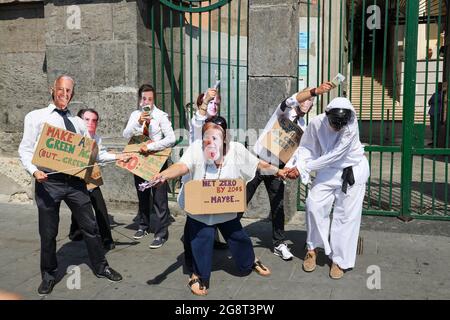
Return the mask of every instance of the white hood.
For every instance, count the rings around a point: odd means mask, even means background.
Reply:
[[[335,109],[339,108],[343,109],[347,109],[352,111],[352,117],[350,121],[350,123],[354,123],[357,119],[356,112],[353,106],[348,98],[342,97],[339,97],[335,98],[326,106],[325,111],[330,111],[331,109]]]

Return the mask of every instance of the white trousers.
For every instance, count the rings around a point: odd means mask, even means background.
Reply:
[[[341,191],[342,181],[341,176],[343,170],[329,169],[324,169],[319,171],[308,196],[306,202],[307,244],[308,249],[312,250],[319,247],[324,249],[326,255],[330,256],[331,260],[343,269],[353,268],[355,264],[358,239],[366,184],[357,182],[352,186],[348,186],[346,194]],[[332,221],[330,221],[330,215],[333,202],[334,206]],[[369,172],[364,168],[364,175],[368,176]],[[365,181],[368,179],[356,179],[355,180]]]

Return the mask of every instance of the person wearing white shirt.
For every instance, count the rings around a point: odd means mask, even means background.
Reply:
[[[333,88],[331,83],[323,83],[317,88],[308,88],[299,92],[284,100],[280,103],[267,123],[263,132],[260,136],[253,149],[254,152],[259,158],[280,168],[284,168],[284,163],[263,146],[263,141],[266,134],[273,126],[275,122],[280,118],[287,118],[297,124],[303,131],[306,127],[306,123],[303,117],[312,108],[312,101],[315,96],[323,94],[329,91]],[[286,261],[292,260],[293,256],[287,245],[284,230],[285,219],[284,206],[284,181],[271,175],[263,175],[258,171],[255,177],[247,186],[247,202],[250,202],[256,191],[259,186],[263,181],[268,194],[270,203],[270,212],[272,224],[272,237],[273,253]]]
[[[214,88],[208,88],[206,92],[199,95],[196,102],[197,110],[193,114],[192,118],[189,124],[189,144],[191,144],[198,140],[202,140],[202,128],[206,120],[218,115],[220,109],[221,99],[218,89]],[[214,248],[222,250],[228,248],[227,244],[220,241],[219,231],[217,229],[216,231],[214,244]],[[191,179],[190,175],[188,174],[182,177],[181,182],[185,183]],[[189,249],[188,246],[185,250],[185,254],[189,255]]]
[[[202,129],[202,140],[198,140],[191,144],[182,157],[180,161],[153,177],[153,181],[162,183],[168,180],[190,173],[193,180],[218,179],[243,179],[247,184],[254,176],[257,168],[268,174],[277,175],[280,170],[276,167],[258,159],[253,155],[240,143],[227,140],[227,127],[226,120],[219,115],[206,121]],[[253,270],[264,276],[270,275],[270,270],[261,263],[255,256],[251,240],[245,232],[236,213],[210,214],[192,215],[187,212],[185,241],[189,244],[192,254],[192,261],[185,260],[186,266],[190,272],[189,286],[193,294],[206,296],[210,278],[212,263],[214,235],[216,228],[220,230],[226,241],[233,257],[240,272],[247,274]],[[184,210],[185,194],[184,185],[178,200],[180,207]]]
[[[285,169],[285,175],[289,178],[301,178],[302,183],[306,184],[310,182],[310,173],[315,170],[316,176],[309,191],[306,203],[307,244],[308,250],[303,263],[303,269],[307,272],[313,272],[316,267],[317,248],[323,248],[332,261],[329,276],[334,279],[340,279],[344,274],[344,270],[353,268],[355,264],[358,238],[366,183],[370,173],[369,165],[364,153],[364,148],[359,139],[359,131],[356,113],[351,103],[347,98],[340,97],[332,100],[326,108],[326,112],[315,117],[311,120],[301,140],[300,145],[294,155],[295,160],[289,162]],[[330,220],[330,214],[334,203],[332,222]]]
[[[111,231],[108,212],[100,187],[96,187],[92,189],[88,189],[92,205],[95,213],[96,219],[103,245],[106,250],[111,250],[115,248],[115,246]],[[96,134],[97,127],[99,120],[98,112],[93,109],[90,108],[86,109],[82,109],[76,114],[85,121],[89,136],[96,141],[99,150],[98,155],[98,162],[102,163],[116,160],[123,157],[108,152],[102,143],[102,138]],[[72,214],[69,238],[73,241],[82,240],[82,234],[76,221]]]
[[[50,174],[51,170],[33,165],[31,161],[43,127],[45,123],[83,135],[87,136],[88,132],[82,119],[71,114],[67,107],[74,94],[74,82],[71,77],[64,75],[58,77],[55,81],[51,92],[53,101],[47,107],[29,112],[25,117],[24,124],[24,134],[18,150],[22,164],[25,168],[36,180],[35,189],[35,200],[38,208],[39,218],[39,231],[41,242],[41,271],[42,281],[38,289],[39,295],[46,295],[51,293],[56,282],[57,267],[56,248],[56,239],[58,232],[60,201],[66,202],[80,227],[87,247],[89,258],[93,267],[96,277],[105,277],[112,281],[122,281],[122,276],[110,267],[105,257],[100,237],[85,182],[80,178],[62,173]]]
[[[153,151],[159,151],[171,147],[175,144],[175,136],[168,114],[157,108],[154,104],[156,94],[156,90],[149,84],[143,84],[138,91],[140,101],[138,110],[133,111],[123,132],[123,137],[129,139],[134,136],[139,135],[145,135],[149,137],[149,141],[141,147],[141,152],[145,153]],[[134,236],[135,239],[140,239],[149,234],[150,228],[150,213],[151,209],[150,205],[152,202],[157,217],[155,225],[154,239],[149,246],[152,249],[160,248],[167,240],[169,235],[168,228],[170,221],[170,213],[168,205],[168,197],[169,187],[168,182],[157,187],[148,188],[143,191],[139,191],[139,185],[146,181],[140,177],[134,174],[134,180],[139,203],[139,227]],[[167,161],[163,166],[161,170],[167,169]],[[148,108],[147,112],[142,108]]]

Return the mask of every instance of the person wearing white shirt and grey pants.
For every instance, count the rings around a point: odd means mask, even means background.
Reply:
[[[80,178],[62,173],[54,173],[50,170],[33,165],[32,160],[43,126],[47,123],[53,126],[65,129],[81,135],[88,136],[85,124],[81,118],[72,115],[67,107],[74,94],[74,80],[68,76],[59,76],[55,81],[52,90],[53,102],[48,107],[32,111],[25,116],[23,137],[18,150],[22,164],[25,168],[36,180],[35,189],[35,200],[38,208],[39,218],[39,231],[41,242],[41,271],[42,281],[38,289],[39,295],[46,295],[51,293],[56,282],[57,267],[56,246],[56,238],[58,233],[59,217],[59,210],[61,201],[65,201],[80,226],[94,272],[97,277],[105,277],[112,281],[121,281],[123,277],[109,266],[105,257],[100,237],[85,182]]]
[[[133,111],[123,132],[123,136],[128,139],[136,135],[147,135],[150,139],[146,145],[141,148],[141,152],[159,151],[171,147],[175,144],[175,136],[168,114],[157,108],[154,104],[156,94],[156,90],[150,84],[143,84],[138,91],[140,101],[138,110]],[[139,228],[133,238],[140,239],[148,234],[150,229],[150,213],[151,209],[150,204],[153,203],[157,219],[155,228],[154,239],[149,247],[153,249],[161,247],[167,240],[169,235],[168,230],[170,213],[168,205],[168,198],[169,186],[167,182],[159,186],[146,189],[143,191],[139,191],[139,185],[146,181],[140,177],[134,175],[135,186],[137,191],[139,206]],[[142,107],[149,107],[151,111],[144,111]],[[167,161],[163,166],[161,170],[167,169]]]

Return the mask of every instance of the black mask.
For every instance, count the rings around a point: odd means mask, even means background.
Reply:
[[[352,115],[352,111],[348,109],[338,108],[334,108],[326,112],[326,114],[331,127],[332,127],[338,131],[342,129],[345,125],[347,125],[350,120]]]

